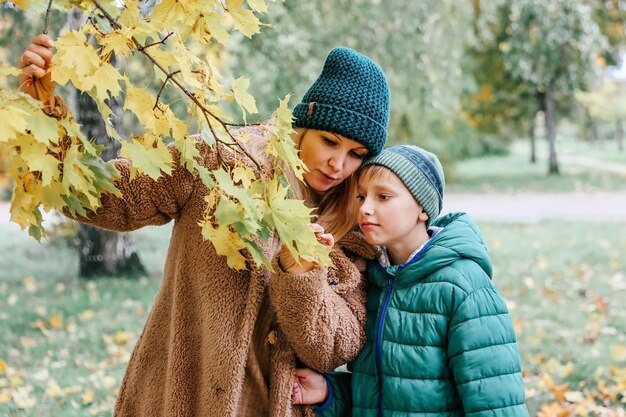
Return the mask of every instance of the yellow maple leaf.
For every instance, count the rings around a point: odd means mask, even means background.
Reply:
[[[141,17],[140,14],[140,0],[124,0],[123,5],[123,9],[118,20],[122,26],[132,28],[138,25]]]
[[[18,76],[21,72],[21,70],[15,67],[0,67],[0,76]]]
[[[248,92],[248,88],[250,83],[249,79],[242,77],[234,80],[232,84],[231,89],[234,95],[235,100],[242,110],[244,119],[245,122],[246,111],[250,114],[254,114],[258,112],[256,105],[254,97]]]
[[[17,134],[22,133],[26,130],[28,114],[24,111],[11,105],[2,105],[0,101],[0,126],[3,126],[0,130],[0,143],[8,141],[15,138]]]
[[[245,248],[245,245],[241,238],[235,233],[231,231],[227,225],[219,225],[215,227],[208,221],[203,221],[199,223],[202,228],[202,235],[205,240],[209,240],[214,246],[218,255],[225,256],[229,267],[238,270],[246,269],[246,260],[240,251]]]
[[[98,37],[98,42],[102,47],[100,54],[108,61],[107,57],[112,53],[115,52],[116,56],[127,56],[131,54],[135,46],[134,42],[132,41],[133,33],[132,27],[125,27],[127,28],[109,31],[105,34]]]
[[[27,143],[23,143],[20,147],[20,156],[28,165],[30,171],[36,171],[41,173],[42,186],[49,186],[54,181],[60,180],[60,172],[59,168],[60,162],[53,156],[47,153],[48,147],[44,144],[32,141]]]
[[[261,23],[252,10],[243,7],[243,0],[225,0],[226,6],[226,10],[233,19],[238,30],[247,37],[249,38],[253,35],[260,32],[260,27]]]
[[[77,31],[71,31],[55,40],[55,45],[57,49],[53,59],[53,65],[51,69],[53,81],[59,84],[64,85],[70,80],[78,87],[82,89],[83,81],[83,77],[90,75],[98,68],[100,61],[98,54],[94,47],[88,43],[84,33]]]
[[[120,81],[124,79],[115,67],[108,63],[102,63],[92,74],[83,78],[82,85],[85,91],[95,90],[97,98],[103,100],[108,98],[107,92],[110,92],[111,96],[116,97],[121,91]]]
[[[268,12],[268,8],[266,3],[265,0],[247,0],[248,5],[251,9],[261,13],[266,13]]]
[[[161,29],[186,20],[187,10],[185,6],[185,3],[179,0],[164,0],[154,7],[151,16],[151,18],[157,28]]]
[[[29,6],[30,0],[10,0],[14,5],[25,11],[26,10],[30,7]],[[0,3],[6,1],[8,0],[2,0]]]

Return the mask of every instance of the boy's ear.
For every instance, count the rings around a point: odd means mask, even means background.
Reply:
[[[429,218],[428,214],[423,210],[419,213],[418,220],[426,222]]]

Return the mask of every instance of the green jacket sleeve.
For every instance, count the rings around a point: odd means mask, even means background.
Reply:
[[[451,319],[448,335],[449,339],[448,350],[449,366],[453,373],[462,402],[466,417],[528,417],[528,411],[525,404],[525,395],[520,356],[511,319],[504,301],[496,289],[491,286],[470,292],[456,309]]]
[[[324,403],[313,406],[313,408],[317,417],[350,417],[352,407],[351,378],[352,374],[348,372],[335,372],[325,375],[329,388],[329,395],[327,399]]]

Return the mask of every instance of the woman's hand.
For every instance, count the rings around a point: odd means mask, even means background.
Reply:
[[[292,404],[303,404],[308,405],[317,404],[325,402],[329,394],[329,390],[326,379],[320,374],[308,368],[296,369],[293,379],[292,398]]]
[[[295,259],[291,255],[286,246],[282,246],[279,256],[279,263],[283,271],[293,274],[301,274],[309,271],[313,269],[318,265],[314,262],[311,262],[300,259],[300,264],[296,263]],[[334,238],[332,234],[328,233],[324,233],[324,229],[321,225],[314,223],[309,225],[314,232],[319,242],[329,247],[334,247]]]
[[[45,106],[50,109],[54,107],[55,103],[54,96],[54,86],[49,69],[53,54],[52,50],[53,42],[49,36],[43,34],[34,38],[19,59],[18,66],[22,71],[19,77],[20,86],[20,90],[43,102]]]

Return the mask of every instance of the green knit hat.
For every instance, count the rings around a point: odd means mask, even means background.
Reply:
[[[331,50],[326,59],[322,72],[305,94],[301,102],[295,108],[293,112],[295,119],[293,124],[294,128],[308,128],[336,133],[358,142],[365,146],[373,156],[379,154],[386,142],[389,113],[389,88],[383,71],[371,59],[348,48],[338,47]]]
[[[437,156],[419,147],[410,145],[400,145],[383,150],[378,156],[366,159],[361,166],[379,165],[387,168],[397,175],[428,215],[429,219],[427,225],[439,215],[442,209],[445,180],[443,169]]]

